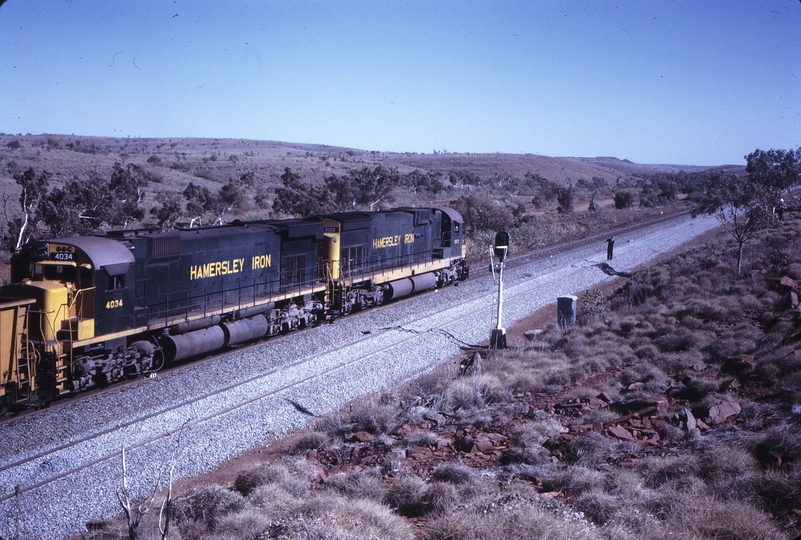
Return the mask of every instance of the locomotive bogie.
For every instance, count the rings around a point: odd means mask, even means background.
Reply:
[[[121,346],[114,343],[107,343],[103,346],[86,348],[78,353],[73,352],[72,373],[71,377],[72,391],[76,392],[96,387],[103,388],[114,382],[157,371],[163,364],[160,354],[154,344],[146,341],[136,341],[127,346],[123,338]]]
[[[297,330],[400,297],[446,285],[467,277],[460,215],[449,208],[406,208],[374,212],[349,212],[289,220],[268,220],[159,233],[150,230],[110,232],[103,236],[30,242],[12,257],[12,284],[1,289],[0,294],[16,298],[5,311],[1,308],[3,339],[1,346],[5,403],[38,397],[41,401],[159,370],[168,362],[187,359],[228,347]]]
[[[368,283],[362,288],[353,288],[348,291],[345,296],[345,306],[343,310],[346,314],[350,312],[381,305],[384,301],[384,294],[385,286],[381,285],[377,286],[373,286]]]

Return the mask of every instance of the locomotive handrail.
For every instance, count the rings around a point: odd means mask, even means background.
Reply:
[[[359,266],[356,270],[352,271],[348,268],[342,268],[343,278],[349,278],[353,280],[358,276],[364,277],[370,275],[389,270],[401,270],[422,264],[432,263],[434,259],[428,257],[428,251],[424,249],[414,251],[410,254],[403,254],[387,259]]]
[[[83,315],[82,310],[83,306],[77,304],[78,298],[80,296],[84,293],[88,291],[92,291],[97,288],[93,286],[81,289],[77,289],[69,307],[70,309],[76,306],[76,315],[79,319],[83,318],[82,315]],[[81,310],[80,314],[78,310]]]
[[[143,305],[147,300],[146,289],[156,289],[152,278],[142,280],[145,295],[137,295],[137,305],[149,308],[151,323],[160,320],[165,327],[181,319],[185,320],[225,313],[227,306],[235,307],[243,304],[244,300],[255,305],[261,301],[265,303],[282,299],[317,289],[324,290],[318,279],[322,268],[327,281],[332,281],[330,265],[320,263],[312,272],[309,268],[299,269],[304,279],[298,282],[282,285],[288,281],[287,275],[300,273],[296,270],[280,272],[275,279],[261,281],[256,278],[246,281],[239,281],[229,284],[219,284],[192,290],[185,290],[180,298],[171,297],[170,293],[156,293],[156,303]],[[390,270],[405,270],[421,264],[434,263],[427,249],[419,249],[414,252],[368,263],[364,260],[354,268],[349,264],[341,266],[341,278],[355,282],[361,279],[367,280],[370,276]],[[233,292],[238,300],[228,300]],[[259,294],[259,289],[263,289],[264,293]]]

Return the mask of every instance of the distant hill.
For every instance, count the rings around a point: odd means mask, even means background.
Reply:
[[[637,174],[650,174],[656,172],[676,173],[682,171],[689,173],[701,171],[711,168],[707,166],[678,165],[666,164],[642,164],[634,163],[626,159],[620,159],[613,157],[597,157],[593,158],[575,158],[602,168],[610,169],[622,174],[632,175]]]
[[[380,152],[322,145],[236,139],[161,138],[153,139],[89,137],[69,135],[0,135],[0,183],[4,187],[13,182],[13,175],[31,167],[39,171],[43,169],[53,174],[55,180],[89,179],[98,174],[106,177],[115,162],[138,164],[159,174],[164,185],[185,186],[190,181],[202,183],[219,183],[252,170],[265,180],[277,183],[285,167],[289,167],[308,181],[320,180],[333,173],[340,174],[350,169],[376,166],[397,167],[402,174],[414,170],[446,173],[453,169],[467,170],[486,179],[500,174],[522,177],[527,173],[533,173],[559,183],[597,176],[614,181],[617,177],[658,172],[699,171],[709,167],[638,164],[612,157],[552,157],[530,154],[505,154],[447,153],[427,154]]]

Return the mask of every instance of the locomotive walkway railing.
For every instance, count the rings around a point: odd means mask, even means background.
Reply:
[[[296,297],[325,292],[329,276],[326,263],[312,268],[283,272],[274,279],[263,281],[255,279],[213,285],[189,289],[178,295],[155,292],[155,284],[149,282],[137,288],[137,305],[148,308],[148,323],[150,327],[165,327],[187,321],[209,317],[244,308],[289,300]],[[430,272],[439,260],[435,260],[430,250],[420,250],[409,254],[372,261],[340,261],[340,279],[354,284],[391,272],[399,272],[417,269]]]

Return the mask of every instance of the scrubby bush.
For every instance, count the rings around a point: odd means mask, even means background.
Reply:
[[[200,525],[209,532],[213,532],[219,520],[228,514],[239,511],[245,507],[245,501],[241,495],[218,486],[196,488],[174,499],[171,510],[173,518],[179,527],[183,524],[192,523]]]
[[[365,472],[351,473],[341,473],[330,476],[325,480],[326,488],[330,489],[354,499],[367,499],[380,502],[384,499],[386,493],[386,489],[382,482],[377,470],[370,470]]]
[[[471,469],[463,465],[455,464],[441,464],[432,471],[432,478],[437,481],[449,483],[458,485],[467,483],[471,480],[473,473]]]
[[[314,430],[309,431],[302,431],[296,438],[293,453],[302,453],[308,450],[317,450],[323,447],[328,442],[329,438],[325,433]]]
[[[635,197],[635,193],[630,190],[622,190],[614,193],[614,204],[615,208],[620,210],[632,207],[634,205]]]
[[[429,483],[415,476],[404,476],[393,481],[386,490],[385,501],[389,506],[397,510],[399,514],[407,517],[430,516],[436,516],[442,514],[453,506],[458,499],[456,491],[452,484],[434,481]]]
[[[463,540],[482,540],[492,538],[535,538],[541,540],[559,540],[567,538],[575,540],[597,540],[601,538],[587,522],[565,519],[557,514],[546,509],[530,505],[519,505],[508,508],[493,508],[487,511],[471,508],[444,515],[427,524],[424,537],[428,540],[447,540],[457,538]]]

